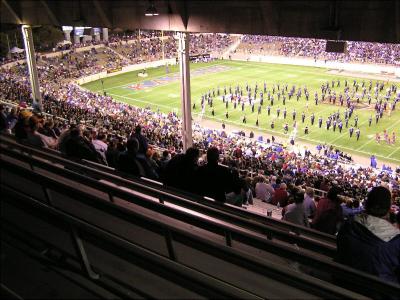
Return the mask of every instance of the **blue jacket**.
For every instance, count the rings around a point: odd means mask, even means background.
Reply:
[[[344,223],[339,232],[337,238],[337,254],[336,261],[354,268],[377,276],[386,281],[391,281],[400,285],[400,234],[396,235],[388,241],[385,241],[376,235],[364,226],[358,222],[350,219]]]

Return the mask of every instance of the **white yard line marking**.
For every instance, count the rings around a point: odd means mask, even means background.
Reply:
[[[151,105],[156,106],[162,107],[166,108],[171,109],[171,106],[168,105],[156,104],[153,102],[141,100],[136,98],[132,98],[118,95],[109,93],[109,95],[113,96],[114,97],[121,98],[133,101],[135,101]]]
[[[396,152],[400,150],[400,147],[398,147],[388,155],[387,158],[389,158]]]

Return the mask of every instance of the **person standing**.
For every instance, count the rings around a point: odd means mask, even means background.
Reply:
[[[377,161],[375,156],[373,154],[370,158],[370,166],[373,168],[377,168]]]
[[[136,138],[139,143],[139,148],[137,154],[142,156],[144,157],[148,149],[148,145],[147,138],[142,135],[142,127],[139,125],[138,124],[135,128],[135,130],[134,134],[131,135],[130,139],[135,138]]]
[[[350,127],[349,130],[350,139],[352,137],[354,130],[354,128],[352,127]]]
[[[359,140],[360,136],[360,130],[358,127],[355,133],[356,133],[357,142]]]

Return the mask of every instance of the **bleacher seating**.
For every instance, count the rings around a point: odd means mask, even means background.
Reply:
[[[367,296],[374,295],[393,295],[399,292],[399,288],[392,284],[388,284],[374,277],[335,263],[329,258],[317,253],[315,248],[320,242],[305,237],[292,234],[292,238],[282,239],[285,235],[281,229],[281,239],[268,240],[268,230],[272,231],[272,237],[279,236],[279,230],[274,230],[264,224],[256,225],[254,220],[245,222],[243,217],[235,216],[228,222],[216,214],[209,216],[204,205],[192,202],[189,210],[178,206],[186,201],[167,205],[166,189],[157,197],[152,196],[158,191],[154,188],[152,193],[143,193],[144,189],[140,190],[138,183],[131,185],[129,189],[118,186],[124,179],[118,181],[90,178],[86,173],[89,167],[71,169],[72,164],[63,166],[61,156],[57,164],[50,163],[53,154],[47,154],[50,159],[46,159],[44,153],[40,158],[35,151],[30,152],[18,145],[10,146],[12,141],[7,142],[2,138],[1,148],[2,178],[2,189],[12,194],[20,194],[27,202],[58,213],[64,214],[116,235],[146,249],[185,265],[211,275],[262,297],[269,297],[273,294],[288,297],[292,292],[301,293],[293,282],[301,282],[302,292],[321,289],[320,283],[324,281],[324,292],[318,291],[318,296],[326,296],[326,289],[333,289],[331,296],[343,293],[343,289],[333,286],[335,284]],[[287,280],[279,284],[288,284],[292,287],[285,289],[275,281],[283,271]],[[309,249],[296,249],[292,244],[303,246],[308,245]],[[264,228],[266,235],[262,235],[254,229]],[[195,207],[203,207],[201,213],[195,211]],[[181,197],[189,203],[185,194]],[[311,287],[309,281],[318,286]],[[345,297],[356,297],[351,293]],[[247,228],[242,228],[241,224],[246,224]],[[270,284],[266,287],[266,277]],[[143,186],[150,185],[142,181]],[[159,204],[161,196],[164,201]],[[294,265],[297,271],[293,272]]]

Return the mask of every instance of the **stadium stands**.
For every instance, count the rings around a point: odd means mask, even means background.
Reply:
[[[237,51],[249,54],[276,55],[280,55],[292,57],[295,56],[307,57],[320,60],[332,60],[346,62],[356,62],[380,64],[399,64],[400,58],[400,48],[399,44],[387,44],[363,42],[348,41],[346,53],[331,53],[325,52],[326,46],[326,40],[316,39],[266,36],[248,35],[243,36],[243,46],[239,47]]]
[[[72,81],[81,77],[130,64],[175,57],[176,51],[174,38],[167,32],[162,38],[160,32],[141,31],[140,42],[135,34],[128,37],[111,37],[108,44],[91,44],[81,52],[74,46],[71,52],[55,57],[37,57],[46,114],[34,115],[25,107],[30,105],[30,91],[24,64],[0,72],[0,96],[10,108],[3,114],[0,143],[2,206],[2,240],[6,254],[16,253],[30,265],[40,264],[51,265],[51,272],[64,278],[63,284],[68,284],[82,296],[105,298],[123,297],[146,298],[361,298],[397,299],[400,292],[399,286],[335,262],[336,236],[250,211],[252,205],[230,205],[164,185],[162,166],[168,164],[169,156],[181,155],[180,120],[175,113],[164,114],[116,102],[110,97],[83,90]],[[393,200],[400,195],[399,178],[400,170],[378,170],[349,166],[346,161],[328,159],[332,153],[338,155],[334,148],[324,147],[323,155],[303,155],[287,151],[281,145],[259,142],[194,125],[194,141],[202,156],[210,146],[218,146],[221,160],[232,171],[241,174],[241,183],[248,182],[247,189],[253,192],[258,178],[267,177],[275,189],[283,182],[287,184],[291,201],[296,191],[309,187],[320,193],[324,199],[331,185],[340,188],[342,195],[353,198],[354,202],[363,200],[371,186],[384,185],[391,189]],[[257,54],[293,56],[374,63],[396,64],[399,59],[398,45],[349,42],[347,54],[326,54],[323,40],[251,36],[245,35],[236,51]],[[132,176],[116,170],[118,158],[125,151],[128,140],[135,136],[133,127],[142,125],[143,141],[141,159],[153,170],[154,178]],[[228,34],[196,34],[191,36],[192,56],[208,52],[220,57],[235,39]],[[65,141],[71,140],[71,130],[83,129],[80,138],[94,156],[73,156]],[[7,279],[2,281],[2,294],[17,298],[30,296],[26,291],[18,296]],[[7,268],[17,275],[17,268],[7,264]],[[163,152],[167,154],[165,161],[160,160]],[[204,157],[200,157],[199,165],[204,164]],[[239,190],[244,195],[244,185]]]
[[[236,250],[260,259],[269,261],[268,265],[274,262],[280,261],[280,267],[291,266],[293,262],[297,262],[300,269],[302,265],[312,276],[338,284],[334,278],[340,277],[344,286],[360,293],[381,294],[384,283],[371,276],[360,273],[322,258],[321,253],[308,254],[304,251],[290,247],[258,237],[256,233],[250,233],[228,225],[224,222],[216,221],[200,215],[195,216],[155,202],[147,193],[143,194],[130,190],[124,190],[113,184],[91,179],[78,173],[70,171],[58,163],[53,167],[46,161],[36,159],[34,155],[29,156],[12,151],[2,146],[2,178],[7,179],[2,181],[2,188],[29,195],[35,200],[72,215],[104,229],[107,224],[122,224],[117,234],[127,238],[134,239],[135,243],[164,255],[169,255],[172,259],[188,255],[176,250],[178,254],[168,245],[161,247],[160,242],[164,239],[156,236],[167,229],[177,240],[174,244],[176,248],[181,249],[175,244],[184,242],[178,237],[186,231],[192,234],[197,234],[210,243],[224,245]],[[301,237],[293,236],[294,240],[288,241],[302,246]],[[366,292],[365,282],[369,280],[374,281],[368,287],[375,286]],[[198,239],[191,236],[190,245],[196,244],[200,246]],[[384,287],[390,293],[396,291],[396,286]],[[156,230],[157,234],[149,232],[150,227]],[[129,228],[134,231],[127,232],[121,228]],[[152,225],[146,223],[149,219],[153,218]],[[195,262],[191,262],[197,268],[201,267]],[[184,265],[191,265],[188,261],[184,260]],[[318,270],[310,271],[318,264]],[[127,218],[131,213],[135,216]]]

